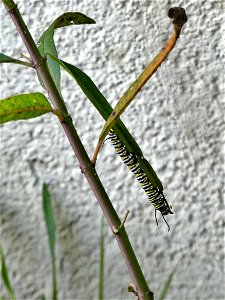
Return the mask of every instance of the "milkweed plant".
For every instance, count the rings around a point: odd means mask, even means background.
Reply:
[[[56,116],[56,120],[60,123],[76,157],[79,162],[80,168],[96,198],[102,210],[104,217],[111,229],[112,234],[116,240],[128,268],[132,282],[128,285],[128,292],[133,293],[134,297],[140,300],[154,300],[154,293],[150,289],[142,271],[125,229],[125,222],[130,210],[125,211],[124,216],[120,219],[107,194],[96,171],[97,156],[103,142],[108,135],[117,153],[128,167],[134,174],[155,210],[160,212],[166,222],[165,216],[173,213],[163,194],[163,186],[155,171],[144,156],[139,146],[124,124],[119,118],[138,93],[173,49],[180,35],[182,27],[188,20],[184,9],[180,7],[169,8],[168,14],[169,18],[173,19],[174,31],[161,50],[125,92],[119,100],[114,109],[112,107],[91,79],[80,69],[68,62],[59,59],[54,40],[55,29],[76,25],[96,24],[93,19],[79,12],[67,12],[56,18],[40,37],[37,43],[33,39],[16,4],[13,0],[1,0],[13,22],[29,53],[29,57],[24,60],[11,57],[6,54],[0,53],[0,63],[18,64],[35,70],[41,86],[47,93],[48,97],[39,92],[27,93],[12,96],[0,101],[0,124],[10,122],[38,117],[44,114],[51,113]],[[60,68],[64,68],[76,82],[91,103],[106,121],[97,141],[92,160],[88,155],[74,126],[73,117],[69,113],[61,93],[60,82]],[[43,182],[42,195],[43,213],[46,225],[52,266],[52,299],[58,299],[58,295],[55,244],[57,240],[56,233],[56,228],[49,189],[47,185]],[[100,254],[99,279],[99,299],[104,299],[104,221],[102,218],[100,229],[100,240],[99,244]],[[6,257],[2,246],[1,251],[1,277],[11,299],[17,299],[8,274]],[[175,268],[162,288],[159,299],[164,299],[170,284]],[[40,298],[45,300],[45,294]]]

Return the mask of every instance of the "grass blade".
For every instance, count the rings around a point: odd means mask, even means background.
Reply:
[[[177,269],[177,268],[179,261],[179,259],[176,265],[172,271],[169,275],[165,282],[164,283],[161,291],[160,294],[159,300],[164,300],[167,294],[172,281],[174,275]]]
[[[55,254],[56,228],[55,224],[54,215],[51,203],[51,198],[47,186],[44,182],[42,191],[43,199],[43,208],[44,216],[46,224],[48,236],[50,252],[51,253],[52,267],[52,298],[53,300],[57,300],[57,276],[56,271]]]
[[[104,246],[104,217],[103,215],[101,219],[100,230],[100,257],[99,274],[99,300],[104,300],[104,255],[105,251]]]
[[[13,290],[8,274],[7,266],[6,265],[5,258],[2,247],[0,246],[1,263],[1,276],[4,283],[7,289],[11,300],[15,300],[14,290]]]

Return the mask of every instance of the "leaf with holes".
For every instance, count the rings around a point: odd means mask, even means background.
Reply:
[[[39,93],[32,93],[30,94],[24,94],[13,96],[9,98],[1,100],[0,101],[0,124],[5,123],[11,121],[26,119],[34,118],[47,113],[50,112],[54,112],[53,108],[52,108],[47,99],[43,94]]]
[[[46,53],[49,53],[57,57],[57,52],[53,37],[54,35],[54,30],[58,28],[64,27],[72,25],[89,24],[95,24],[94,20],[81,13],[77,12],[67,12],[62,15],[55,20],[53,22],[49,27],[42,35],[39,40],[38,44],[39,44],[38,48],[43,57],[45,57]],[[51,74],[52,77],[58,89],[59,91],[60,89],[60,68],[58,64],[53,60],[49,56],[47,59],[47,65]]]

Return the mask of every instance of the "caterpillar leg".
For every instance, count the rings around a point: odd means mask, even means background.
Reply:
[[[155,220],[158,227],[158,222],[157,218],[156,209],[155,210]]]
[[[170,231],[170,227],[163,214],[161,214],[165,223],[166,223],[168,228],[168,233]],[[157,214],[157,210],[155,208],[155,218],[157,226],[158,226]]]
[[[163,218],[168,227],[168,233],[170,231],[170,227],[163,214],[162,216]]]

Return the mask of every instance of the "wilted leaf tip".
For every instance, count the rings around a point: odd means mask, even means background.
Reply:
[[[168,17],[172,19],[174,19],[173,22],[173,24],[178,26],[181,27],[187,22],[187,16],[184,8],[180,7],[172,7],[174,8],[170,8],[168,12]]]

